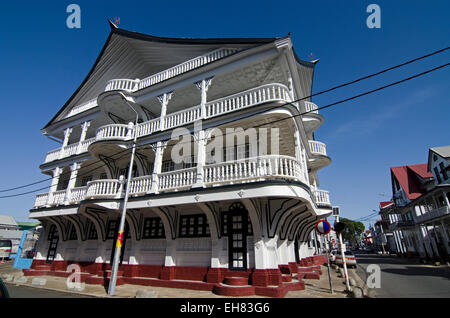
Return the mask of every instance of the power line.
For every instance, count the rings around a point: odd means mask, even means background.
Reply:
[[[361,77],[355,80],[342,84],[333,87],[290,102],[249,115],[248,117],[254,116],[260,113],[268,111],[268,110],[284,106],[294,103],[338,89],[376,76],[412,63],[420,60],[443,52],[450,49],[450,47],[447,47],[433,52],[411,60],[405,62],[369,75]],[[429,73],[449,65],[450,63],[448,63],[429,70],[390,84],[378,88],[343,100],[320,107],[316,109],[299,114],[276,120],[252,127],[249,128],[256,128],[291,118],[300,116],[319,110],[323,109],[355,99],[375,92],[404,82]],[[0,190],[0,193],[7,192],[27,187],[47,181],[52,180],[54,178],[52,177],[28,184],[8,189]],[[23,193],[24,194],[35,192],[40,190],[36,190]],[[11,197],[15,195],[9,196],[0,196],[1,198]],[[98,161],[89,165],[101,162],[99,159]],[[129,150],[125,149],[124,152]]]

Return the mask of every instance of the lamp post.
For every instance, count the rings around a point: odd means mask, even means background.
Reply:
[[[112,296],[115,294],[115,290],[120,257],[124,232],[126,216],[126,208],[130,189],[130,185],[132,174],[136,145],[137,135],[138,113],[128,102],[124,94],[120,93],[121,96],[125,102],[136,114],[136,120],[133,128],[133,123],[130,122],[129,129],[133,129],[134,133],[134,137],[127,179],[126,186],[126,190],[123,205],[122,213],[119,228],[116,244],[114,255],[112,270],[109,287],[108,290],[108,294]]]

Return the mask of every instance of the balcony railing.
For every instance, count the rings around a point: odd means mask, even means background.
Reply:
[[[326,206],[331,206],[329,194],[329,192],[324,190],[315,190],[314,192],[316,203],[317,205]]]
[[[306,112],[318,114],[319,113],[318,110],[318,106],[315,104],[314,103],[305,101],[305,110]]]
[[[56,160],[68,157],[76,154],[80,154],[86,152],[87,152],[88,147],[91,143],[95,141],[96,137],[94,137],[77,143],[71,144],[65,147],[56,149],[48,152],[45,159],[44,163],[47,163]]]
[[[152,189],[152,175],[133,178],[130,183],[130,195],[136,196],[154,193],[176,191],[188,189],[199,181],[201,186],[218,186],[231,183],[245,183],[271,179],[278,179],[301,180],[303,171],[300,163],[293,157],[278,155],[267,155],[258,157],[205,165],[203,169],[203,180],[197,180],[197,167],[184,169],[161,173],[157,175],[157,185]],[[63,204],[71,204],[87,199],[115,199],[122,198],[124,194],[126,181],[115,179],[102,179],[88,182],[87,186],[75,188],[68,190],[57,191],[53,193],[53,200],[49,202],[47,193],[36,195],[35,208],[48,205]],[[318,190],[315,194],[316,203],[329,205],[329,195],[327,191]]]
[[[422,223],[439,218],[450,214],[450,209],[448,206],[445,206],[438,208],[431,211],[423,214],[419,216],[416,216],[416,223]]]
[[[92,108],[97,106],[97,97],[86,102],[76,106],[72,108],[68,114],[67,113],[66,118],[73,116],[77,114],[85,111]]]
[[[108,80],[106,87],[105,86],[105,91],[119,90],[123,90],[129,92],[133,92],[139,89],[139,86],[140,80],[136,79],[137,80],[125,79],[113,79],[109,81]]]
[[[315,155],[322,155],[326,156],[327,155],[326,148],[326,144],[323,143],[318,141],[310,140],[309,142],[311,153]]]
[[[282,84],[275,83],[268,84],[206,103],[205,108],[205,119],[253,106],[258,104],[277,101],[286,102],[290,102],[291,98],[288,88]],[[108,140],[131,140],[136,129],[138,137],[147,136],[161,130],[161,118],[154,118],[153,120],[138,124],[136,128],[130,129],[125,124],[112,124],[99,127],[96,132],[96,136],[76,144],[69,145],[63,148],[62,153],[60,148],[48,152],[44,163],[49,162],[67,157],[71,155],[87,152],[88,147],[93,141]],[[201,111],[201,106],[197,105],[177,112],[167,114],[164,119],[164,129],[170,129],[191,123],[203,117]]]
[[[228,162],[206,165],[204,169],[204,182],[207,184],[212,184],[229,183],[237,181],[244,181],[248,182],[260,179],[274,178],[274,177],[290,179],[301,179],[301,167],[298,161],[294,157],[270,155],[268,156],[264,156]]]

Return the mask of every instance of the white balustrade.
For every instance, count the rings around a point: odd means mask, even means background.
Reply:
[[[322,155],[326,156],[327,155],[326,148],[326,144],[324,144],[324,143],[312,140],[310,140],[309,142],[311,153],[317,155]]]
[[[150,76],[141,80],[138,86],[138,89],[142,89],[156,84],[181,74],[192,70],[217,60],[221,59],[234,53],[238,51],[237,49],[227,48],[219,49],[205,54],[182,63],[163,71],[156,74]]]
[[[201,118],[201,110],[200,106],[195,106],[190,108],[186,109],[166,115],[164,125],[165,129],[169,129],[174,127],[181,126],[185,124],[193,122]]]
[[[204,182],[208,184],[230,182],[241,180],[250,181],[275,177],[279,177],[289,179],[300,179],[301,175],[301,167],[299,162],[294,158],[286,156],[272,155],[267,155],[253,158],[243,159],[235,161],[225,162],[204,166]]]
[[[87,139],[81,142],[80,141],[78,153],[83,153],[88,151],[88,146],[96,140],[96,137],[92,137],[92,138]]]
[[[156,131],[160,130],[160,118],[156,118],[149,121],[139,124],[138,123],[137,130],[137,136],[140,137],[152,134],[153,133]]]
[[[79,143],[75,143],[73,144],[67,145],[66,147],[62,148],[61,158],[69,157],[73,155],[77,154],[77,150],[78,150]]]
[[[48,202],[48,204],[53,205],[60,205],[64,204],[66,195],[66,190],[61,190],[53,192],[52,201],[53,202]]]
[[[34,208],[36,208],[44,206],[47,204],[49,193],[43,193],[41,194],[37,194],[36,197],[34,205]]]
[[[133,92],[137,90],[138,90],[139,84],[140,81],[136,79],[137,80],[127,79],[113,79],[109,81],[108,80],[106,87],[105,86],[105,91],[119,90],[123,90],[129,92]]]
[[[83,186],[81,187],[77,187],[70,189],[69,199],[69,203],[74,203],[79,202],[85,199],[87,190],[87,186]]]
[[[284,85],[275,83],[273,84],[268,84],[242,92],[213,101],[206,103],[206,118],[216,116],[244,108],[263,103],[275,101],[279,101],[290,102],[291,100],[289,89]]]
[[[120,198],[122,195],[122,184],[119,180],[115,179],[103,179],[101,180],[89,181],[87,185],[86,198]]]
[[[132,179],[130,183],[130,194],[133,195],[144,194],[149,193],[151,189],[152,178],[151,174],[146,176],[138,177]]]
[[[60,159],[61,148],[57,148],[59,149],[52,150],[48,152],[47,151],[46,157],[44,163],[45,163]]]
[[[314,192],[316,204],[319,205],[324,205],[331,206],[329,194],[329,192],[324,190],[315,190]]]
[[[131,139],[132,135],[132,131],[128,128],[128,125],[120,124],[110,124],[112,125],[107,125],[99,127],[96,132],[96,141],[101,140],[106,140],[117,139],[126,140]]]
[[[162,191],[172,189],[180,189],[192,186],[196,180],[196,175],[197,167],[173,171],[158,174],[158,178],[159,190]]]
[[[421,223],[426,222],[430,220],[436,219],[450,214],[450,210],[449,207],[445,206],[439,208],[437,208],[423,214],[419,216],[416,216],[416,223]]]
[[[318,114],[319,113],[318,110],[318,106],[315,104],[314,103],[305,101],[304,104],[305,102],[305,110],[306,112]]]
[[[97,98],[94,98],[84,103],[74,106],[66,116],[65,118],[67,118],[73,116],[77,114],[85,111],[89,109],[93,108],[97,106]]]

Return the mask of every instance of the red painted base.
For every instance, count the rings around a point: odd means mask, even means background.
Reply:
[[[311,258],[306,260],[302,260],[301,264],[312,264],[307,267],[294,263],[282,265],[277,269],[249,269],[245,271],[231,271],[226,268],[195,267],[177,266],[166,267],[159,265],[132,265],[124,264],[120,266],[118,272],[117,285],[130,284],[150,286],[212,291],[217,294],[229,296],[242,296],[257,295],[273,297],[284,297],[289,290],[304,290],[304,284],[302,279],[319,279],[321,272],[316,271],[313,264],[324,260]],[[65,261],[54,261],[49,265],[43,260],[34,260],[30,270],[23,270],[25,276],[35,276],[50,275],[62,277],[68,277],[72,272],[66,270],[68,265],[77,264],[81,271],[81,281],[87,284],[95,284],[108,285],[111,274],[111,265],[104,263],[96,263]]]

